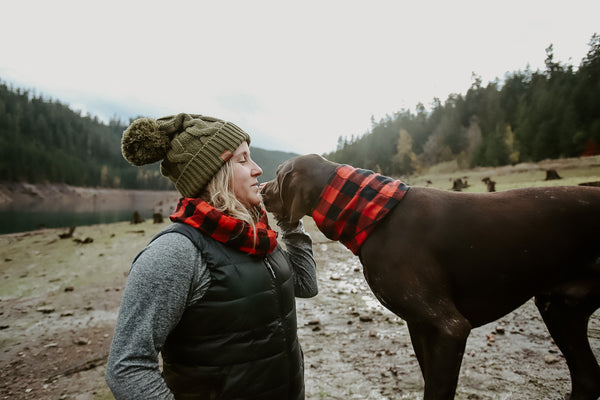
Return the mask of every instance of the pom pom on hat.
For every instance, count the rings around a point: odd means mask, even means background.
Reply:
[[[139,118],[132,123],[123,133],[121,150],[125,159],[135,166],[139,166],[156,162],[162,160],[165,156],[170,147],[170,138],[165,132],[160,130],[157,122],[151,118]]]

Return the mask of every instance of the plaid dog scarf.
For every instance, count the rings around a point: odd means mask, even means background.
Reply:
[[[260,220],[255,224],[255,228],[247,223],[221,212],[205,201],[198,198],[183,198],[179,199],[175,212],[170,217],[171,221],[185,223],[197,229],[214,239],[230,247],[255,256],[263,258],[269,253],[274,250],[277,244],[277,233],[268,227],[268,218],[265,210],[261,210]]]
[[[356,255],[364,242],[380,220],[384,218],[399,202],[404,196],[410,187],[399,180],[395,180],[369,170],[355,168],[348,165],[339,165],[326,187],[322,191],[319,202],[312,214],[313,219],[321,232],[330,239],[340,241]]]

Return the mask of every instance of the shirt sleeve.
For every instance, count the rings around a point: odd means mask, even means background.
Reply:
[[[193,243],[182,235],[175,233],[169,233],[158,238],[145,248],[132,265],[123,294],[107,365],[106,381],[116,399],[141,400],[169,400],[174,398],[163,379],[159,367],[158,355],[162,348],[168,335],[178,323],[188,303],[201,297],[210,282],[207,269]]]
[[[294,279],[295,293],[296,297],[304,298],[308,298],[316,296],[318,292],[318,288],[316,270],[316,264],[313,255],[312,244],[312,240],[310,236],[304,229],[302,221],[296,226],[292,226],[282,222],[277,223],[282,232],[282,240],[285,245],[287,254],[294,272]]]

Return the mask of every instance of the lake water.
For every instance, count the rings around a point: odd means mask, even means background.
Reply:
[[[8,210],[0,210],[0,234],[30,231],[42,228],[57,228],[75,226],[79,226],[126,221],[131,219],[133,212],[132,208],[117,210],[85,211],[77,212],[70,210],[36,211]],[[139,210],[140,215],[146,219],[151,219],[153,211],[149,210]]]
[[[13,196],[10,201],[6,201],[0,205],[0,234],[23,232],[44,228],[64,228],[125,221],[130,221],[134,212],[138,211],[144,219],[152,219],[154,211],[168,217],[172,213],[180,195],[174,191],[153,191],[131,190],[103,189],[47,187],[41,185],[33,188],[34,195],[29,194],[23,189],[13,191],[5,190],[5,196]]]

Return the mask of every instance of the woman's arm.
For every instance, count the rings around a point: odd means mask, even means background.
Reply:
[[[277,223],[282,232],[282,240],[285,245],[288,256],[294,272],[294,276],[295,296],[303,298],[307,298],[316,296],[318,292],[317,278],[316,273],[316,264],[313,257],[312,244],[312,240],[309,234],[304,230],[302,221],[299,221],[298,225],[290,225],[284,222]]]
[[[174,398],[163,379],[159,368],[158,355],[168,335],[179,321],[188,303],[192,297],[198,298],[198,282],[207,271],[197,267],[202,265],[199,254],[192,242],[180,234],[172,233],[163,235],[150,244],[140,255],[131,267],[124,292],[107,365],[106,381],[116,399],[141,400]]]

